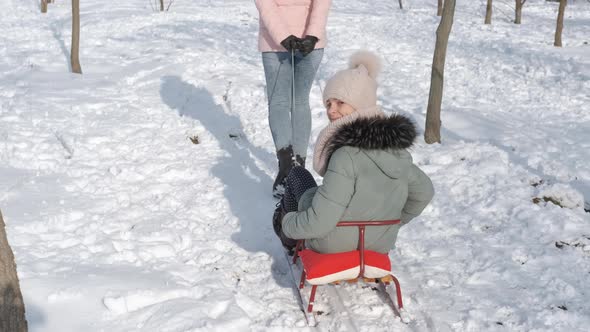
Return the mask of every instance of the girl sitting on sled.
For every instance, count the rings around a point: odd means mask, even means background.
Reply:
[[[312,175],[303,167],[293,167],[286,178],[286,190],[273,216],[273,227],[285,247],[290,250],[294,248],[298,239],[305,239],[308,248],[320,253],[335,253],[356,250],[358,243],[358,230],[354,227],[335,227],[339,221],[402,220],[398,225],[372,227],[367,229],[365,248],[385,254],[394,247],[399,228],[420,214],[433,197],[434,191],[430,178],[414,164],[408,150],[413,144],[417,135],[415,126],[409,118],[399,114],[385,115],[377,105],[377,86],[376,77],[380,67],[379,59],[372,53],[361,51],[351,57],[348,69],[338,72],[329,79],[323,92],[323,100],[330,123],[320,132],[314,149],[313,166],[316,172],[323,177],[323,183],[318,187]]]

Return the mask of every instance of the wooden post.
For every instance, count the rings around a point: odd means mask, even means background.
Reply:
[[[565,8],[567,3],[567,0],[560,0],[559,9],[558,13],[556,30],[555,35],[554,46],[558,47],[562,47],[562,42],[561,37],[563,28],[563,24]]]
[[[436,142],[441,143],[440,131],[441,123],[440,117],[443,91],[444,66],[445,62],[447,45],[453,22],[455,6],[455,0],[445,0],[442,17],[436,33],[436,41],[433,59],[430,90],[427,111],[424,137],[426,143],[431,144]]]
[[[492,0],[487,0],[486,11],[485,21],[484,24],[491,24],[492,16],[492,12],[493,8],[492,4]]]
[[[41,0],[41,13],[46,13],[47,11],[47,0]]]
[[[23,332],[29,331],[25,315],[25,308],[19,283],[14,256],[7,239],[4,221],[0,210],[0,331]]]
[[[160,11],[164,11],[164,0],[160,0]]]
[[[402,11],[403,9],[403,5],[402,0],[399,0],[399,6]]]
[[[72,72],[82,74],[81,66],[79,60],[79,51],[80,29],[80,19],[79,0],[72,0],[72,30],[71,53],[71,62]]]

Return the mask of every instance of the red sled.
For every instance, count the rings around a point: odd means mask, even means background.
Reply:
[[[337,284],[343,281],[354,282],[361,280],[382,283],[386,286],[393,282],[396,288],[398,309],[401,311],[403,304],[400,284],[398,280],[391,272],[391,263],[387,254],[377,252],[365,249],[365,228],[371,226],[386,226],[399,224],[401,220],[387,220],[385,221],[361,221],[339,222],[336,227],[359,227],[359,235],[358,250],[340,253],[328,254],[321,254],[309,249],[305,249],[304,239],[298,241],[293,258],[294,265],[300,257],[302,265],[302,272],[299,287],[299,293],[303,289],[306,281],[312,285],[307,311],[309,315],[313,313],[313,307],[317,286],[332,283]]]

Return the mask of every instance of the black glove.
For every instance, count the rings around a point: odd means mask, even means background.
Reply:
[[[311,35],[308,35],[302,39],[299,45],[299,49],[301,53],[305,56],[312,52],[315,48],[316,43],[320,40],[316,37]]]
[[[298,49],[300,44],[302,40],[300,38],[293,35],[290,35],[282,41],[280,43],[283,47],[289,51],[293,51]]]

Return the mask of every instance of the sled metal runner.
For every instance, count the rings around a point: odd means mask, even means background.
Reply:
[[[317,320],[315,314],[316,313],[306,311],[305,305],[305,301],[302,293],[298,287],[297,278],[298,271],[295,268],[297,264],[291,264],[291,257],[287,251],[285,251],[285,257],[290,270],[290,273],[293,283],[296,287],[295,292],[299,306],[301,311],[304,315],[307,325],[314,328],[317,324]]]
[[[361,280],[368,282],[376,282],[380,285],[379,289],[390,301],[395,314],[401,317],[401,312],[403,308],[403,303],[400,284],[398,279],[391,273],[380,278],[369,278],[365,277],[365,233],[366,227],[377,226],[387,226],[399,224],[401,220],[387,220],[385,221],[361,221],[339,222],[336,227],[358,227],[359,231],[358,249],[360,264],[360,270],[358,276],[351,280],[338,280],[330,283],[337,284],[344,282],[352,283]],[[306,308],[303,302],[304,297],[302,293],[306,280],[306,270],[302,260],[300,258],[301,264],[301,275],[298,287],[300,302],[308,320],[308,325],[314,326],[315,326],[315,319],[313,321],[313,325],[310,324],[310,317],[315,318],[313,308],[318,285],[312,285],[310,296]],[[292,260],[292,266],[296,265],[299,257],[299,252],[305,249],[305,245],[304,240],[298,240]],[[392,281],[395,286],[396,292],[397,308],[395,308],[391,294],[387,291],[387,287]]]

